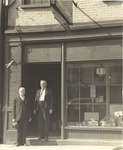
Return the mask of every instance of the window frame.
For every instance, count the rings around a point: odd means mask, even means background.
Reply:
[[[104,66],[108,69],[107,71],[108,73],[106,74],[105,81],[104,86],[105,84],[105,89],[110,86],[110,90],[112,86],[111,81],[108,80],[110,80],[109,77],[111,71],[111,67],[115,67],[114,68],[118,66],[122,67],[121,64],[116,62],[116,65],[115,62],[110,61],[109,64],[106,60],[106,63],[104,60]],[[66,105],[67,118],[68,118],[71,120],[67,120],[67,126],[71,125],[71,124],[77,126],[77,122],[79,124],[81,124],[81,120],[78,119],[80,121],[74,121],[75,116],[72,117],[74,117],[73,120],[73,121],[70,119],[68,115],[68,111],[70,111],[69,112],[73,110],[71,109],[72,110],[68,110],[69,104],[69,102],[70,96],[68,99],[68,94],[70,93],[67,93],[67,90],[70,90],[67,88],[71,86],[69,85],[67,86],[66,87],[66,100],[67,104],[66,102],[67,107]],[[66,81],[69,81],[70,72],[71,74],[73,71],[69,69],[72,68],[74,69],[78,67],[75,65],[75,66],[74,68],[74,64],[76,64],[79,66],[80,64],[81,68],[80,66],[81,69],[83,67],[81,65],[84,63],[80,62],[75,62],[77,63],[71,62],[66,62]],[[110,105],[112,104],[111,101],[111,96],[107,98],[110,98],[110,100],[108,101],[106,97],[106,95],[105,96],[105,102],[104,100],[105,106],[105,115],[103,116],[108,117],[110,114]],[[107,94],[109,96],[111,93],[112,92],[108,89],[108,91],[105,91],[105,94],[110,91],[110,93]],[[91,64],[92,63],[93,65],[93,62],[89,61],[91,62],[85,62],[86,65],[86,63],[89,64],[87,63]],[[100,61],[95,64],[98,64],[99,63],[100,65],[101,61]],[[78,116],[75,117],[77,118],[79,116],[79,113],[81,112],[79,112],[78,113]],[[121,86],[121,90],[122,88],[122,84],[118,86]],[[74,106],[72,105],[71,105],[73,109]],[[121,72],[118,72],[122,74],[122,70]],[[122,97],[121,99],[121,104],[122,102]],[[97,83],[94,80],[95,84]],[[79,104],[78,104],[78,108],[79,107]],[[80,111],[79,110],[79,108],[78,109],[78,111]],[[77,112],[77,111],[75,112],[76,114]],[[114,103],[117,104],[119,103]],[[68,68],[67,66],[68,64]],[[109,106],[108,105],[109,102]],[[97,107],[96,109],[98,109]],[[94,78],[95,80],[95,77]],[[97,97],[97,94],[96,95]]]
[[[46,0],[48,1],[43,1],[43,3],[29,3],[25,4],[25,0],[22,0],[21,3],[22,6],[20,7],[25,8],[36,8],[34,7],[43,8],[49,8],[50,6],[50,1]]]

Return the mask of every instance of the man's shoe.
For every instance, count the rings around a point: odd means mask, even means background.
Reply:
[[[21,144],[16,144],[16,146],[21,146]]]
[[[38,141],[42,142],[42,137],[41,139],[39,136]]]
[[[23,143],[19,144],[21,143],[17,143],[16,146],[23,146],[25,144]]]
[[[45,137],[44,140],[46,142],[48,142],[48,137]]]

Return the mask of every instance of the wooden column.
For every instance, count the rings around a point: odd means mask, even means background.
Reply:
[[[64,129],[65,123],[65,50],[64,43],[62,43],[61,54],[61,139],[64,139],[65,137]]]

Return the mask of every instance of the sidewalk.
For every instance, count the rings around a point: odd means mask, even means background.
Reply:
[[[66,145],[65,146],[63,145],[49,146],[43,146],[45,145],[41,146],[42,145],[38,146],[21,146],[17,147],[14,145],[7,145],[1,144],[0,146],[0,150],[114,150],[115,147],[113,146],[85,146],[87,145],[81,146],[83,145],[79,146],[75,145],[77,146],[72,145],[74,146]],[[115,149],[118,150],[123,150],[123,149]]]

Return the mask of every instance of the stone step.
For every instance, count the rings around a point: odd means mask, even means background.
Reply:
[[[61,138],[58,137],[49,137],[48,141],[45,141],[43,138],[42,141],[40,140],[36,137],[27,137],[26,140],[26,145],[29,145],[27,146],[32,145],[57,145],[57,141],[56,140]]]
[[[82,139],[74,139],[70,138],[72,139],[59,139],[56,141],[58,145],[89,145],[104,146],[118,146],[123,145],[123,141],[121,140],[111,140],[107,139],[103,140],[96,140]]]
[[[100,140],[84,139],[76,139],[78,138],[74,139],[73,138],[65,139],[60,139],[60,136],[52,136],[54,137],[49,137],[48,142],[47,142],[43,140],[41,141],[37,138],[39,137],[27,137],[26,140],[26,145],[89,145],[104,146],[118,146],[123,145],[123,140],[116,140],[106,139],[102,140],[98,139]]]

